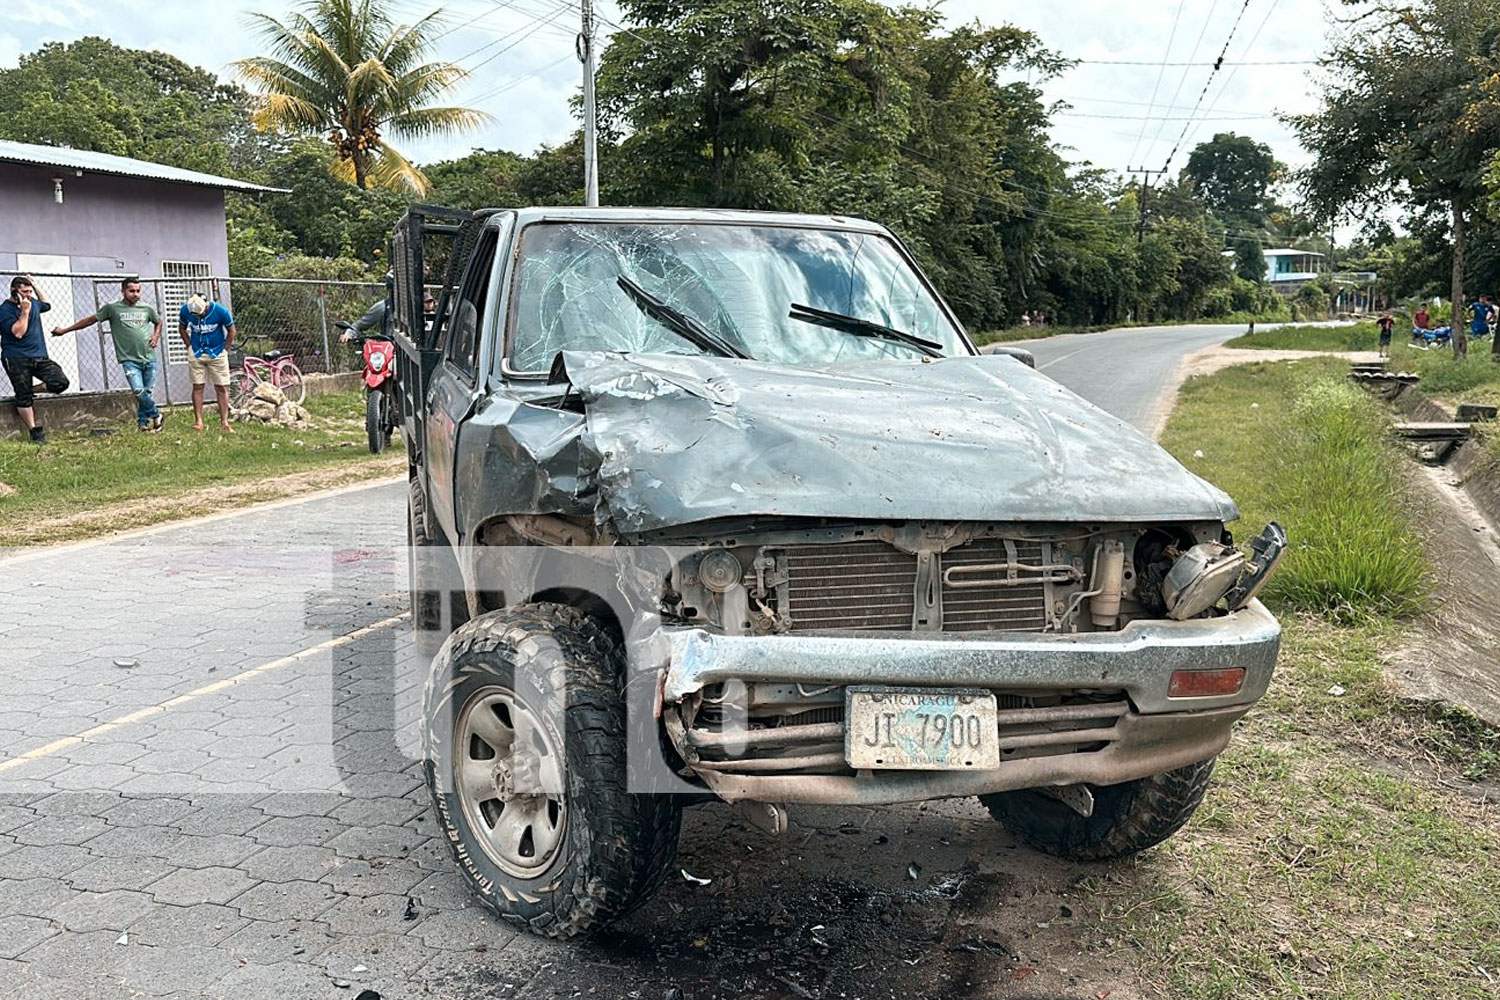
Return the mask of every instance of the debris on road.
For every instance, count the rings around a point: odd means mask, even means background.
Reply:
[[[699,886],[707,886],[712,884],[712,879],[700,878],[692,875],[685,869],[681,869],[681,873],[684,879],[689,882]]]

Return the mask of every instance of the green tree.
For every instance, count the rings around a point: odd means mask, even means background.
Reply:
[[[424,194],[429,188],[427,177],[386,139],[406,140],[472,129],[482,124],[488,117],[472,108],[432,105],[467,75],[461,67],[447,62],[425,61],[441,26],[438,10],[410,25],[396,23],[389,6],[381,0],[308,0],[281,21],[266,14],[251,14],[250,21],[272,54],[240,60],[233,64],[240,78],[260,91],[254,119],[261,129],[299,134],[325,134],[334,150],[333,173],[363,190],[372,184]]]
[[[425,171],[432,185],[427,197],[435,203],[469,209],[518,206],[521,200],[517,188],[517,178],[527,158],[508,151],[477,149],[464,157],[427,166]]]
[[[1335,42],[1324,64],[1328,79],[1319,112],[1292,119],[1301,141],[1316,157],[1301,177],[1310,210],[1323,220],[1351,207],[1366,213],[1391,201],[1424,210],[1441,209],[1448,215],[1452,250],[1450,289],[1454,303],[1464,303],[1465,255],[1471,216],[1484,197],[1483,168],[1492,154],[1493,112],[1484,99],[1494,27],[1500,20],[1500,0],[1345,0],[1360,11]],[[1464,324],[1454,324],[1454,352],[1460,358],[1468,352]]]
[[[1261,230],[1266,224],[1271,206],[1270,190],[1284,169],[1276,160],[1269,146],[1233,133],[1218,133],[1210,141],[1199,144],[1191,153],[1182,173],[1194,192],[1214,215],[1230,229]]]
[[[1233,240],[1234,258],[1234,270],[1237,276],[1244,280],[1257,284],[1264,282],[1266,273],[1266,262],[1260,240],[1247,236],[1239,236]]]
[[[16,68],[0,72],[0,137],[17,141],[44,143],[131,157],[220,175],[247,173],[263,160],[269,147],[249,123],[250,96],[240,88],[220,84],[214,75],[163,53],[121,48],[102,38],[89,36],[68,44],[49,43],[21,58]]]

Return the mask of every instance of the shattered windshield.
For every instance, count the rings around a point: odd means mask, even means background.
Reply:
[[[618,279],[623,278],[747,356],[762,361],[803,364],[886,358],[917,359],[923,352],[894,341],[850,334],[848,328],[818,325],[791,318],[792,306],[802,305],[898,330],[940,344],[944,355],[966,354],[956,328],[891,240],[876,235],[835,230],[703,223],[546,223],[525,228],[510,315],[510,366],[517,371],[548,371],[557,352],[572,350],[690,354],[709,353],[641,309]]]

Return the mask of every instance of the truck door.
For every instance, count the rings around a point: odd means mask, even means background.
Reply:
[[[497,229],[487,227],[481,235],[450,310],[448,332],[441,360],[433,376],[426,403],[426,434],[425,449],[431,508],[446,537],[454,546],[462,543],[454,513],[455,486],[453,458],[460,426],[474,409],[483,381],[479,373],[479,351],[492,297],[492,280],[498,236]]]

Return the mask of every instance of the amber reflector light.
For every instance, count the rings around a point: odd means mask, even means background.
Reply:
[[[1168,696],[1172,698],[1203,697],[1235,694],[1241,688],[1245,674],[1243,667],[1205,670],[1175,670],[1170,677]]]

